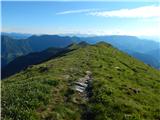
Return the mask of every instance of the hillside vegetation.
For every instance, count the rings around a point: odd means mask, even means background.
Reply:
[[[42,62],[46,61],[57,56],[58,55],[63,54],[63,52],[65,53],[67,51],[66,48],[49,48],[41,52],[38,52],[30,53],[26,55],[15,58],[14,60],[9,63],[3,68],[2,67],[1,77],[2,79],[10,76],[25,69],[29,66],[41,63]]]
[[[4,67],[9,63],[16,58],[20,56],[24,56],[32,52],[40,52],[45,50],[49,48],[50,47],[59,48],[63,48],[73,43],[78,43],[84,41],[88,42],[90,44],[95,44],[101,41],[103,41],[109,43],[115,47],[132,56],[157,69],[160,69],[160,43],[155,41],[143,39],[134,36],[116,35],[104,36],[84,37],[77,37],[75,36],[71,37],[67,36],[51,35],[38,35],[40,36],[35,35],[21,34],[16,34],[12,33],[13,35],[5,33],[2,33],[2,37],[1,35],[2,41],[2,55],[1,59],[2,67]],[[19,39],[15,39],[17,35]]]
[[[160,72],[118,50],[110,45],[102,42],[95,45],[79,44],[80,45],[72,44],[69,48],[71,51],[55,58],[34,66],[29,67],[25,70],[2,81],[2,119],[5,120],[72,120],[160,120],[160,114]],[[74,82],[77,81],[85,75],[87,70],[92,72],[92,82],[91,87],[87,90],[90,93],[87,100],[83,96],[82,98],[82,93],[77,92],[74,88]]]
[[[82,41],[86,41],[86,42],[94,44],[99,42],[102,41],[109,43],[115,47],[132,56],[144,62],[145,63],[150,65],[155,68],[160,69],[160,42],[152,41],[154,40],[141,39],[135,36],[119,35],[107,35],[109,36],[104,36],[86,37],[87,38],[83,37],[81,39]]]
[[[15,58],[19,56],[25,55],[31,52],[32,52],[32,50],[27,41],[23,40],[18,40],[10,38],[12,37],[4,36],[5,35],[1,36],[1,65],[2,67],[9,63],[10,62]]]
[[[28,38],[24,39],[14,39],[8,36],[4,35],[1,36],[2,42],[2,50],[1,48],[2,56],[1,58],[2,62],[2,67],[3,67],[16,58],[20,56],[23,56],[29,54],[27,53],[36,52],[40,52],[49,48],[50,47],[59,48],[63,48],[71,44],[75,40],[79,38],[73,37],[64,37],[56,35],[44,35],[38,36],[34,35]]]

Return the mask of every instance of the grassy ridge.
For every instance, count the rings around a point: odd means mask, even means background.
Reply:
[[[159,100],[160,94],[160,79],[159,81],[160,76],[160,72],[151,68],[148,66],[138,61],[133,58],[129,57],[122,53],[118,51],[116,51],[110,47],[106,47],[106,45],[100,44],[95,47],[95,51],[97,51],[97,54],[93,54],[94,59],[91,60],[91,66],[90,66],[93,71],[94,75],[93,94],[90,101],[90,108],[93,113],[92,114],[96,120],[106,119],[107,120],[113,119],[124,120],[143,120],[141,119],[150,120],[160,119],[160,98]]]
[[[4,120],[35,120],[39,119],[52,120],[78,120],[82,119],[109,120],[140,120],[145,119],[152,120],[160,118],[159,114],[160,98],[159,92],[160,86],[160,73],[156,70],[129,56],[119,51],[108,44],[104,43],[100,43],[92,46],[86,46],[80,47],[73,45],[69,48],[74,50],[64,55],[35,66],[29,68],[17,74],[6,79],[2,83],[2,116]],[[73,82],[77,80],[84,75],[87,70],[92,71],[93,75],[92,95],[89,101],[85,101],[80,95],[72,89]]]

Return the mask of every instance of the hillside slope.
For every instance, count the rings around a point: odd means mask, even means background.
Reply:
[[[160,74],[158,70],[154,69],[139,61],[119,51],[108,44],[104,43],[99,43],[95,45],[85,45],[81,46],[75,45],[69,46],[72,51],[38,65],[35,65],[21,72],[2,81],[2,119],[6,120],[10,119],[16,120],[20,119],[27,120],[38,120],[42,119],[47,120],[95,120],[143,120],[153,120],[160,119],[160,98]],[[79,92],[74,89],[75,83],[76,81],[80,81],[85,76],[87,71],[91,72],[92,82],[85,92],[90,93],[84,98],[85,91],[84,93]]]
[[[128,51],[128,54],[134,57],[135,58],[140,60],[149,65],[158,69],[160,69],[160,59],[158,59],[160,56],[157,55],[155,58],[155,55],[142,53],[135,52],[131,51],[132,52]]]
[[[28,53],[32,52],[32,48],[30,46],[27,41],[23,40],[19,40],[13,39],[10,37],[2,35],[1,38],[1,61],[2,59],[1,63],[2,67],[9,63],[11,61],[15,58],[19,56],[28,54]]]
[[[41,63],[42,62],[43,62],[55,57],[56,56],[64,53],[68,51],[64,48],[49,48],[41,52],[38,52],[30,53],[26,55],[15,58],[14,60],[9,63],[3,68],[2,69],[1,77],[2,79],[12,75],[23,70],[29,66]]]
[[[131,55],[136,58],[144,62],[145,63],[150,65],[155,68],[159,69],[160,67],[159,62],[160,64],[160,42],[153,41],[151,40],[141,39],[137,37],[133,36],[117,35],[112,35],[108,36],[103,36],[87,37],[83,37],[81,38],[82,42],[83,40],[89,43],[95,44],[96,43],[100,41],[103,41],[109,43],[115,47],[130,55]]]
[[[39,35],[41,36],[33,35],[25,39],[21,39],[17,40],[18,39],[12,39],[12,38],[2,34],[2,55],[1,59],[2,63],[2,68],[14,59],[19,56],[25,55],[32,52],[39,52],[44,50],[50,47],[62,48],[67,46],[71,44],[72,43],[78,43],[82,41],[85,41],[89,43],[94,44],[100,41],[103,41],[111,44],[121,50],[144,62],[145,63],[150,65],[155,68],[159,69],[160,67],[159,62],[160,64],[160,43],[155,41],[147,40],[140,39],[134,36],[127,36],[119,35],[105,36],[85,37],[75,37],[77,36],[70,37],[66,36],[50,35]]]
[[[75,41],[77,42],[79,38],[75,37],[64,37],[56,35],[39,35],[41,36],[32,35],[32,36],[25,39],[14,39],[8,36],[4,35],[1,36],[2,42],[2,50],[1,48],[2,56],[1,58],[2,62],[2,67],[3,67],[16,58],[20,56],[23,56],[29,54],[27,53],[36,52],[40,52],[44,50],[49,48],[50,47],[59,48],[63,48],[69,45]]]

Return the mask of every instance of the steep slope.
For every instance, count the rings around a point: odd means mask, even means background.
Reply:
[[[28,66],[38,64],[45,61],[50,59],[65,52],[67,52],[67,49],[65,48],[48,48],[48,49],[41,52],[36,52],[28,54],[24,56],[21,56],[16,58],[8,64],[3,68],[2,69],[1,77],[2,79],[14,74],[21,71],[22,70],[28,67]]]
[[[121,50],[125,52],[131,54],[129,53],[134,53],[134,55],[132,54],[130,55],[136,56],[137,59],[141,60],[145,63],[151,65],[152,67],[159,68],[160,50],[160,43],[151,40],[141,39],[137,37],[133,36],[117,35],[112,35],[110,36],[104,36],[86,37],[85,38],[83,37],[81,38],[82,42],[84,40],[90,43],[94,44],[100,41],[103,41],[111,44]],[[145,57],[145,59],[141,59]],[[143,54],[145,55],[142,55]],[[151,57],[152,56],[154,57]]]
[[[72,50],[71,48],[76,47],[76,48],[79,47],[84,47],[88,45],[89,45],[89,44],[83,41],[78,44],[78,45],[74,43],[64,48],[49,48],[41,52],[37,52],[26,54],[28,55],[21,56],[16,58],[4,67],[2,68],[1,77],[3,79],[23,70],[32,65],[39,64],[42,62],[44,62],[50,59],[54,59],[53,58],[64,54]]]
[[[144,119],[149,120],[159,119],[160,106],[160,96],[159,92],[160,86],[160,74],[158,70],[154,69],[135,59],[119,51],[108,44],[104,43],[99,43],[95,45],[84,45],[80,47],[76,45],[69,46],[72,51],[59,57],[31,67],[21,72],[2,81],[2,119],[13,119],[34,120],[38,120],[42,119],[47,120],[78,120],[82,119],[93,120],[129,120],[133,119],[140,120]],[[90,94],[85,98],[83,93],[79,92],[74,89],[75,85],[75,82],[79,82],[85,76],[90,70],[92,82],[89,88],[85,91]]]
[[[131,51],[127,53],[132,56],[133,56],[133,57],[138,59],[149,65],[158,69],[160,69],[160,59],[157,58],[159,57],[157,53],[157,56],[147,53],[140,53]]]
[[[11,61],[15,58],[19,56],[28,54],[28,53],[32,52],[32,48],[30,46],[27,41],[23,40],[17,40],[13,39],[10,37],[2,35],[1,38],[1,56],[2,64],[1,62],[2,67],[9,63]]]
[[[160,60],[160,45],[159,43],[159,48],[152,50],[151,50],[145,53],[148,54],[149,54]]]
[[[2,67],[6,65],[17,57],[20,56],[25,55],[32,52],[39,52],[44,50],[50,47],[61,48],[63,48],[71,44],[72,43],[80,41],[79,38],[75,37],[70,37],[54,35],[39,35],[41,36],[32,35],[31,37],[24,39],[14,39],[8,36],[6,36],[2,35],[2,47],[1,51],[2,55],[1,59],[2,61]]]

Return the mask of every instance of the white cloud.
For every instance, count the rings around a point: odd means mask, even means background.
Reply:
[[[160,17],[160,6],[142,6],[144,7],[140,7],[131,9],[122,9],[110,11],[102,11],[94,12],[90,12],[87,14],[94,16],[110,17],[115,17],[130,18],[147,18],[156,17]]]
[[[98,9],[81,9],[77,10],[71,10],[55,13],[58,15],[70,14],[77,13],[87,13],[92,11],[96,11]]]

